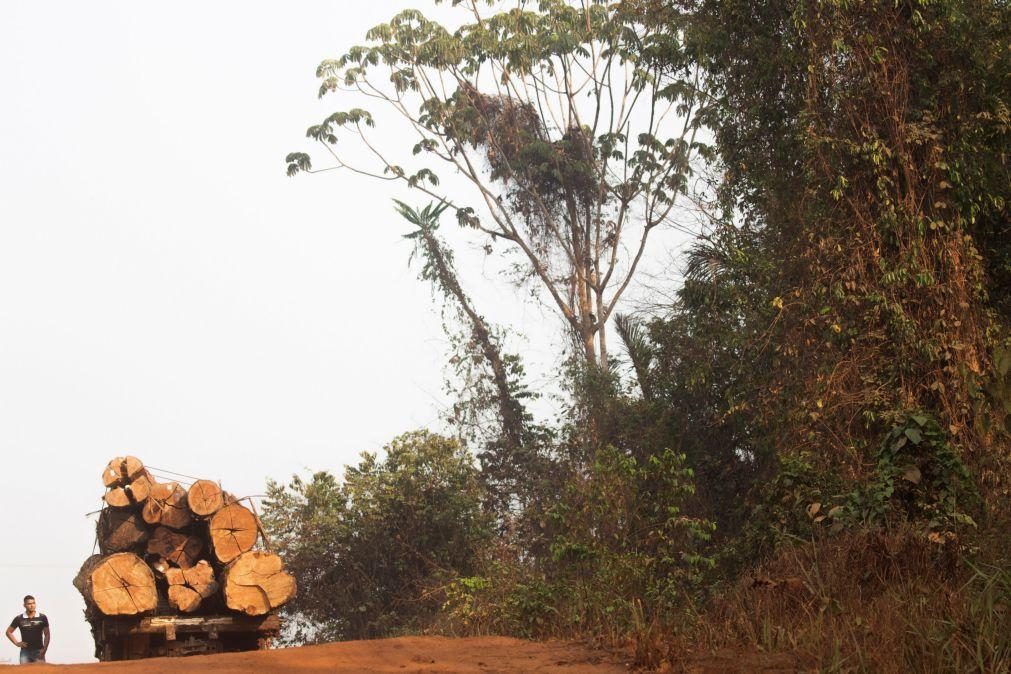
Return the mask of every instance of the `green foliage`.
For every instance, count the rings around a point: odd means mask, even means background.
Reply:
[[[923,522],[930,532],[949,535],[968,526],[975,528],[976,524],[969,512],[978,509],[979,501],[968,468],[951,446],[948,438],[934,419],[922,414],[911,414],[904,422],[894,426],[884,439],[877,453],[877,465],[873,479],[846,498],[843,511],[834,518],[839,525],[847,521],[873,525],[880,525],[896,517],[916,522]]]
[[[671,38],[619,4],[557,0],[508,2],[487,13],[477,0],[451,3],[463,12],[459,25],[451,30],[411,8],[366,33],[366,42],[319,64],[320,96],[335,94],[349,106],[362,99],[388,114],[375,116],[358,106],[338,111],[307,130],[306,136],[322,146],[333,166],[423,191],[456,211],[459,222],[481,238],[487,251],[503,250],[512,257],[513,281],[532,285],[559,311],[587,366],[608,369],[608,355],[602,334],[636,272],[652,230],[672,223],[679,212],[674,208],[688,193],[695,160],[710,153],[699,132],[710,100],[700,86],[698,64],[686,59],[660,66],[650,55],[669,43]],[[389,118],[416,137],[405,147],[390,146],[397,134],[376,135],[372,127]],[[302,151],[287,155],[288,175],[314,170],[311,158]],[[348,136],[361,143],[372,163],[353,160],[337,141]],[[442,185],[440,171],[464,177],[462,190]]]
[[[915,664],[918,646],[936,668],[998,668],[1008,663],[1006,517],[1001,510],[1011,490],[1011,243],[1007,154],[1011,23],[1004,3],[955,0],[778,2],[774,0],[631,0],[615,5],[547,0],[466,19],[452,32],[411,9],[369,32],[368,43],[320,65],[321,93],[360,91],[403,116],[421,138],[388,155],[373,143],[371,113],[350,107],[308,130],[344,168],[336,140],[356,135],[380,162],[366,173],[428,193],[441,205],[418,210],[399,204],[425,263],[421,274],[461,308],[451,363],[465,392],[453,416],[493,432],[467,436],[480,450],[489,514],[473,510],[481,495],[474,486],[435,499],[407,488],[425,473],[417,462],[364,462],[340,483],[327,474],[272,489],[271,524],[305,587],[323,588],[292,608],[311,626],[302,635],[373,635],[430,624],[466,633],[509,633],[528,637],[594,635],[618,640],[652,626],[668,629],[710,597],[714,577],[732,602],[709,604],[718,631],[766,650],[790,648],[807,652],[813,667],[873,669]],[[459,287],[450,253],[436,237],[437,218],[447,208],[493,253],[502,245],[519,255],[518,280],[535,279],[564,317],[577,353],[562,374],[569,395],[552,430],[533,426],[523,411],[520,360],[505,353]],[[683,283],[656,315],[614,321],[639,387],[627,385],[601,337],[643,254],[650,229],[669,222],[692,177],[702,182],[692,196],[703,221],[683,260]],[[439,167],[458,172],[476,188],[475,196],[440,193]],[[448,529],[454,535],[403,543],[406,521],[413,531]],[[764,560],[782,576],[732,582]],[[289,174],[312,170],[308,154],[292,153]],[[669,104],[680,129],[655,125]],[[717,144],[710,148],[695,137],[706,126]],[[697,174],[696,157],[710,162],[708,173]],[[960,596],[952,579],[968,579]]]
[[[764,559],[799,540],[809,540],[826,527],[834,523],[833,517],[842,511],[831,504],[844,489],[838,477],[819,470],[817,461],[807,453],[797,455],[786,455],[779,457],[771,480],[756,490],[755,501],[749,509],[749,519],[743,526],[739,536],[723,549],[721,559],[726,571],[733,573],[753,565],[756,560]]]
[[[935,418],[989,500],[1007,493],[1009,446],[994,423],[1003,419],[981,383],[992,380],[994,348],[1008,331],[1006,275],[992,271],[1006,267],[1007,213],[1010,184],[1007,171],[1007,9],[988,2],[796,3],[706,0],[686,3],[648,3],[660,21],[683,27],[687,51],[707,66],[707,89],[718,99],[710,117],[723,170],[716,184],[719,197],[706,211],[712,223],[687,258],[685,281],[669,316],[652,327],[657,350],[652,369],[666,397],[692,413],[694,422],[732,437],[719,448],[682,446],[703,485],[710,475],[733,475],[739,485],[770,477],[788,455],[803,456],[816,471],[859,485],[875,478],[865,457],[911,408]]]
[[[546,438],[545,430],[535,424],[524,403],[535,396],[524,384],[524,368],[518,356],[503,351],[501,335],[497,334],[477,311],[472,300],[463,289],[455,268],[453,253],[437,233],[440,217],[449,205],[432,203],[419,210],[394,199],[399,214],[416,228],[403,237],[416,243],[414,253],[423,259],[421,278],[431,283],[443,296],[446,303],[442,316],[454,316],[456,320],[445,325],[452,349],[448,364],[454,377],[447,382],[447,390],[456,397],[448,419],[460,437],[480,445],[481,477],[491,507],[504,521],[515,506],[526,503],[534,477],[543,471],[546,461],[539,451],[539,443]],[[462,329],[458,332],[452,324],[459,324]]]
[[[296,475],[288,485],[270,482],[262,519],[289,571],[295,575],[301,592],[285,609],[295,624],[293,639],[298,642],[377,637],[418,628],[428,623],[440,605],[441,588],[459,575],[472,575],[476,557],[490,537],[490,523],[481,510],[481,492],[471,456],[456,443],[423,430],[398,437],[385,447],[383,459],[365,452],[359,465],[346,468],[342,482],[327,472],[315,473],[307,483]]]
[[[1011,433],[1011,338],[995,349],[991,362],[991,371],[980,375],[973,372],[963,365],[959,371],[965,377],[978,429],[983,434],[989,434],[992,430],[1007,438]]]
[[[446,610],[455,628],[470,632],[502,632],[529,637],[586,634],[606,635],[629,630],[645,613],[649,619],[668,624],[699,599],[714,561],[704,552],[715,528],[711,522],[684,514],[684,504],[694,493],[691,470],[684,466],[684,457],[669,450],[641,461],[612,448],[599,451],[588,473],[571,477],[561,498],[543,513],[548,540],[547,553],[536,559],[499,559],[488,562],[487,571],[482,577],[458,580],[448,592]]]

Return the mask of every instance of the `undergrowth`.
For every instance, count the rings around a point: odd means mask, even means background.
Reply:
[[[1011,670],[1011,571],[1005,562],[968,561],[950,546],[932,542],[921,529],[905,526],[890,531],[862,529],[828,540],[799,543],[788,548],[715,598],[695,621],[678,634],[655,642],[649,661],[666,660],[683,668],[697,655],[727,649],[789,654],[798,669],[824,671],[913,672],[1002,672]]]

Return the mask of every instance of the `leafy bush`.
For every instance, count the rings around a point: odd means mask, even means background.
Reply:
[[[848,495],[845,505],[845,513],[839,516],[840,523],[848,519],[874,525],[895,517],[924,523],[935,536],[952,536],[957,529],[967,526],[976,527],[976,522],[967,512],[980,506],[966,466],[951,446],[947,437],[934,419],[923,414],[911,414],[906,421],[895,426],[885,437],[877,454],[877,464],[874,477],[864,486]]]
[[[482,496],[473,459],[457,442],[423,430],[399,436],[384,448],[384,458],[365,452],[358,466],[346,468],[342,482],[326,472],[316,473],[307,483],[296,475],[287,486],[270,482],[264,509],[264,524],[290,571],[295,575],[301,592],[286,608],[295,625],[291,639],[298,642],[375,637],[419,629],[428,624],[441,603],[441,588],[460,575],[472,576],[477,555],[490,538],[490,522],[480,508]]]
[[[452,630],[468,633],[498,632],[530,637],[586,635],[611,636],[628,635],[643,621],[668,622],[699,599],[707,573],[715,565],[704,549],[715,528],[708,520],[686,516],[682,511],[684,501],[694,493],[691,470],[684,466],[684,457],[669,450],[641,461],[610,447],[598,452],[588,473],[571,478],[561,499],[545,513],[545,527],[550,531],[548,553],[542,558],[531,559],[504,549],[496,559],[487,561],[481,577],[457,579],[447,593],[446,613]]]

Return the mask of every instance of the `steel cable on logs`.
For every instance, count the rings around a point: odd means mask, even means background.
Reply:
[[[189,488],[195,482],[202,479],[194,476],[145,464],[144,468],[155,478],[183,484]],[[257,523],[257,529],[268,551],[272,551],[269,539],[262,525],[253,498],[266,499],[266,494],[256,494],[236,498],[236,502],[248,501]],[[86,517],[101,513],[105,509],[104,508],[84,514]],[[98,541],[97,533],[93,548],[97,549]]]

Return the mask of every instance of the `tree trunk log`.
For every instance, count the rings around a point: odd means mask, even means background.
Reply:
[[[150,555],[156,555],[175,565],[185,569],[192,567],[196,562],[204,548],[204,543],[199,537],[175,531],[163,526],[158,526],[155,530],[147,544],[146,552]]]
[[[127,482],[112,488],[105,494],[104,499],[109,506],[121,508],[129,507],[143,503],[149,498],[155,480],[143,468],[141,472]]]
[[[99,559],[92,567],[83,581],[85,589],[82,593],[101,613],[111,616],[122,615],[134,615],[152,610],[156,607],[158,599],[153,572],[141,558],[131,553],[118,553]]]
[[[233,503],[222,508],[211,518],[209,526],[211,543],[216,557],[223,563],[229,563],[243,553],[251,550],[256,542],[258,534],[258,523],[253,513],[239,503]]]
[[[193,613],[200,605],[203,598],[193,589],[184,585],[169,585],[167,595],[169,605],[175,609],[184,613]]]
[[[144,506],[143,513],[144,520],[150,524],[155,525],[159,524],[176,529],[184,528],[192,523],[192,516],[187,505],[186,492],[177,482],[159,483],[153,485],[150,496]]]
[[[91,595],[90,582],[91,573],[102,560],[104,556],[100,554],[94,554],[86,559],[73,581],[73,585],[77,588],[84,600],[86,605],[86,616],[90,618],[97,613],[97,609]]]
[[[130,551],[136,551],[141,548],[150,535],[150,531],[138,513],[129,510],[112,508],[106,508],[102,510],[97,525],[97,534],[100,550],[103,555],[119,552]]]
[[[192,513],[201,517],[209,517],[215,513],[224,506],[224,501],[222,489],[217,483],[209,480],[198,480],[189,488],[187,496],[188,504]]]
[[[219,586],[214,577],[214,570],[206,560],[202,560],[190,569],[168,569],[165,575],[169,586],[168,591],[169,604],[183,612],[194,612],[200,605],[202,600],[213,595],[218,590]]]
[[[110,461],[102,475],[104,485],[108,488],[114,488],[128,484],[141,475],[146,473],[144,465],[137,457],[130,456],[124,457],[117,457]]]
[[[226,568],[222,578],[223,592],[226,604],[230,609],[250,615],[264,615],[286,603],[296,594],[296,584],[294,578],[283,570],[281,559],[275,554],[264,551],[250,551],[241,555]]]

